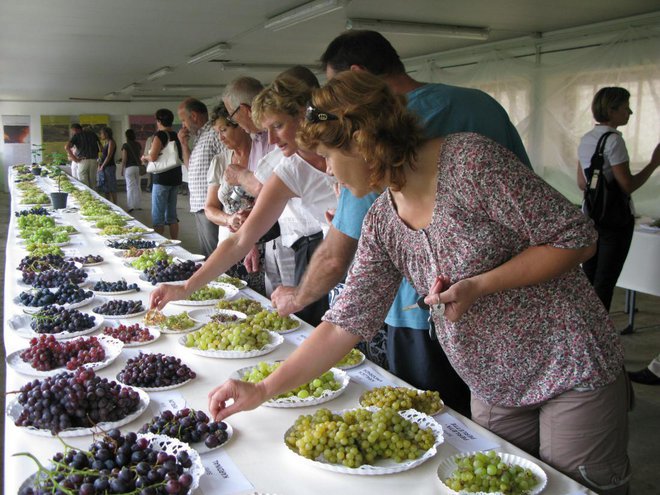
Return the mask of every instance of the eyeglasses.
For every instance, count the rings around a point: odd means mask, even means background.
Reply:
[[[233,124],[237,124],[237,123],[233,118],[236,113],[240,110],[242,104],[239,104],[235,110],[227,117],[227,121],[233,123]]]
[[[327,112],[323,112],[313,106],[310,103],[307,107],[305,117],[308,122],[314,123],[318,123],[327,121],[332,120],[338,120],[339,118],[335,115]]]

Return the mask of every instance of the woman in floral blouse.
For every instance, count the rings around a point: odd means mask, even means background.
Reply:
[[[380,327],[402,277],[407,277],[419,294],[427,294],[438,339],[456,370],[472,389],[472,419],[600,493],[626,494],[630,469],[627,454],[627,385],[623,368],[623,349],[604,308],[578,265],[593,255],[596,234],[589,221],[579,210],[527,168],[508,150],[480,135],[468,133],[450,135],[443,139],[424,140],[414,117],[377,77],[347,70],[314,93],[306,121],[298,135],[301,145],[325,157],[329,171],[358,198],[375,190],[385,190],[366,216],[356,258],[350,271],[345,290],[314,333],[269,378],[255,385],[230,380],[209,393],[209,409],[216,419],[256,406],[269,398],[311,380],[341,359],[359,340],[371,338]]]

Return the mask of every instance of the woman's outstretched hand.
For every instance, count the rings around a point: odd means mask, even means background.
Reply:
[[[155,309],[162,310],[167,303],[171,301],[182,300],[186,299],[188,295],[184,287],[180,285],[163,284],[150,294],[150,309]]]
[[[216,421],[220,421],[235,413],[242,411],[255,409],[267,399],[266,394],[261,383],[254,384],[240,380],[230,379],[214,389],[208,394],[208,407],[211,417]],[[231,400],[234,402],[229,405],[226,403]]]

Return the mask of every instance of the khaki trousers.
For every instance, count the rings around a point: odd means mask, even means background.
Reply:
[[[489,405],[472,396],[471,406],[473,420],[532,455],[537,457],[599,494],[604,495],[627,495],[631,469],[627,453],[628,433],[628,411],[631,398],[630,384],[626,373],[622,372],[615,382],[599,389],[590,391],[568,391],[550,400],[535,406],[512,408]]]
[[[82,159],[78,164],[78,176],[80,181],[89,187],[94,190],[96,187],[96,182],[98,166],[96,159]]]

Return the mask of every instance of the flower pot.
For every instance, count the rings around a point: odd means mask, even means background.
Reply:
[[[41,168],[39,167],[33,167],[31,170],[32,174],[36,176],[40,176],[41,174]]]
[[[61,209],[66,208],[66,205],[68,196],[68,192],[52,192],[50,193],[52,205],[54,209]]]

